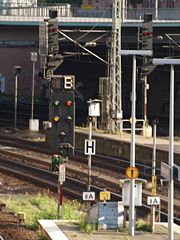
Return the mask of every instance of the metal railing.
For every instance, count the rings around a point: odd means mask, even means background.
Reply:
[[[122,131],[131,131],[131,119],[124,119],[122,120],[123,126],[122,127]],[[141,130],[142,132],[144,129],[145,123],[144,119],[136,119],[136,126],[135,130],[137,131]],[[129,127],[125,126],[127,127],[124,127],[124,123],[128,123]],[[141,123],[140,125],[138,124]]]
[[[40,4],[42,5],[33,6],[29,6],[23,7],[25,6],[5,5],[0,5],[0,15],[3,16],[8,16],[41,17],[48,17],[49,15],[49,10],[52,9],[57,9],[59,18],[60,17],[64,17],[93,18],[107,18],[111,19],[112,17],[112,10],[110,9],[99,9],[87,10],[76,7],[71,6],[70,4],[46,5]],[[173,9],[167,8],[169,9],[163,9],[161,8],[157,10],[148,8],[144,9],[135,9],[125,8],[127,9],[122,9],[122,11],[123,21],[130,20],[143,20],[145,12],[146,13],[152,13],[153,15],[153,19],[162,21],[166,20],[167,21],[180,20],[180,9]]]
[[[124,13],[125,19],[143,20],[145,12],[146,13],[152,13],[153,17],[153,20],[171,20],[169,21],[176,20],[180,20],[180,9],[173,9],[167,8],[165,9],[159,8],[156,13],[155,8],[151,9],[148,8],[144,9],[124,9]],[[157,13],[157,17],[156,15]]]
[[[67,4],[63,5],[51,6],[47,6],[27,7],[17,7],[19,6],[13,7],[0,7],[0,15],[3,16],[16,16],[33,17],[49,17],[49,10],[52,9],[56,9],[58,12],[58,16],[61,17],[72,17],[71,5],[70,4]]]

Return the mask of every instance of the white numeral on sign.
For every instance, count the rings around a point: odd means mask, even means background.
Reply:
[[[64,77],[64,89],[67,90],[73,90],[74,88],[74,78],[71,76],[68,76]]]

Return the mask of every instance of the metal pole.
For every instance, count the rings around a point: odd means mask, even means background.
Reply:
[[[112,44],[111,48],[112,54],[111,58],[112,64],[112,76],[111,74],[112,80],[112,88],[111,92],[112,96],[111,103],[112,103],[111,116],[112,122],[111,126],[111,130],[114,134],[116,130],[116,120],[115,122],[116,116],[115,117],[116,111],[116,90],[117,92],[116,85],[116,36],[117,32],[116,25],[116,18],[117,0],[113,0],[113,14],[112,19],[113,23],[112,30]]]
[[[145,76],[144,79],[144,122],[146,126],[147,118],[147,76]]]
[[[131,167],[135,167],[135,126],[136,100],[136,57],[137,56],[133,55],[133,63],[132,82],[132,96],[131,100],[132,108],[131,113],[132,117],[131,132],[131,143],[130,160],[130,165]],[[131,236],[134,236],[135,228],[135,188],[134,190],[135,183],[135,179],[131,179],[130,182],[130,214],[129,219],[130,225],[129,232]]]
[[[59,187],[60,191],[59,189],[59,219],[63,218],[62,217],[62,209],[63,195],[63,183],[61,180],[59,183],[60,186]]]
[[[157,124],[155,121],[153,127],[154,127],[153,130],[153,155],[152,170],[152,175],[155,176],[156,172],[156,130],[157,132],[156,128],[157,129],[156,123]]]
[[[87,191],[90,191],[91,189],[91,154],[89,154],[88,157],[88,182]],[[92,120],[94,119],[90,118],[89,119],[89,140],[93,139],[92,138]],[[87,222],[89,222],[90,209],[91,203],[89,202],[87,202]]]
[[[110,114],[109,112],[111,122],[110,127],[110,131],[115,132],[113,133],[118,132],[122,133],[122,121],[123,117],[122,104],[122,94],[121,63],[121,56],[119,53],[121,49],[121,27],[122,21],[121,8],[122,4],[121,1],[123,0],[113,0],[112,15],[112,39],[111,44],[111,61],[110,84],[110,91],[111,97],[110,110]]]
[[[174,162],[174,142],[173,144],[174,136],[174,65],[171,65],[170,70],[170,102],[169,121],[169,168],[170,166],[173,170]],[[174,210],[174,188],[173,171],[171,171],[171,174],[168,189],[168,240],[173,240],[174,238],[173,226]]]
[[[15,94],[14,109],[14,131],[16,131],[17,123],[17,82],[18,74],[16,74],[15,77]]]
[[[58,173],[58,220],[60,217],[60,170]],[[60,164],[59,167],[60,169]]]
[[[152,167],[152,196],[156,196],[156,123],[157,125],[156,121],[154,121],[153,128],[153,150]],[[151,211],[151,232],[154,233],[155,229],[155,206],[152,206]]]
[[[33,61],[33,67],[32,82],[32,95],[31,110],[31,119],[33,119],[34,113],[34,82],[35,78],[34,80],[35,74],[35,61]]]
[[[161,203],[160,201],[159,208],[159,219],[158,219],[160,223],[161,221]]]
[[[159,19],[158,18],[158,0],[155,0],[155,20]]]
[[[122,17],[121,21],[124,21],[125,17],[125,1],[127,0],[122,0],[122,6],[121,13]]]
[[[119,3],[119,26],[117,39],[118,37],[120,38],[118,42],[117,40],[117,50],[116,54],[118,55],[116,59],[116,65],[118,61],[117,74],[117,79],[119,87],[119,106],[117,106],[118,110],[117,110],[120,115],[118,118],[120,118],[119,122],[119,126],[120,134],[122,134],[123,124],[122,119],[123,121],[123,117],[122,102],[122,77],[121,70],[122,72],[121,59],[121,55],[119,54],[119,50],[121,50],[121,40],[122,36],[121,32],[122,22],[122,11],[124,11],[124,9],[122,10],[121,0],[119,0],[118,5]],[[118,22],[118,19],[117,20]],[[117,94],[118,96],[118,93]]]
[[[91,187],[91,154],[89,154],[88,157],[88,186],[87,190],[90,191]],[[89,120],[89,140],[93,139],[92,138],[92,120]]]

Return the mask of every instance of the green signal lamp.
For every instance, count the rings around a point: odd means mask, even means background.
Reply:
[[[53,155],[52,158],[52,164],[57,165],[59,165],[59,156],[57,155]]]
[[[60,105],[60,101],[59,100],[55,100],[54,102],[54,106],[59,106]]]

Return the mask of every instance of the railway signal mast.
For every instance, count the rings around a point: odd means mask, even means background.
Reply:
[[[62,159],[66,159],[73,152],[74,144],[74,105],[74,89],[75,81],[74,76],[70,75],[55,75],[54,73],[57,68],[63,63],[63,56],[59,52],[59,36],[58,27],[57,10],[49,10],[49,18],[45,20],[40,24],[39,31],[39,39],[40,37],[39,46],[39,53],[43,61],[42,68],[44,69],[43,74],[44,79],[48,80],[50,87],[50,120],[52,128],[51,129],[51,152],[56,155],[60,154]]]
[[[62,163],[69,159],[67,158],[74,153],[74,127],[75,123],[74,92],[75,80],[74,76],[70,75],[55,75],[54,72],[63,62],[63,56],[59,52],[59,36],[58,27],[57,10],[49,10],[49,18],[42,23],[39,28],[39,52],[42,61],[43,77],[49,84],[49,91],[50,99],[49,110],[50,114],[49,118],[51,127],[51,142],[52,164],[52,171],[58,172],[58,196],[59,194],[58,203],[58,215],[60,219],[62,216],[62,205],[63,187],[63,183],[65,180],[65,167]]]
[[[111,48],[110,61],[113,61],[109,63],[110,65],[110,78],[109,95],[110,105],[108,113],[108,127],[110,131],[114,133],[118,132],[122,132],[122,120],[123,116],[122,109],[122,94],[121,73],[121,58],[120,54],[121,46],[121,23],[122,19],[121,14],[122,13],[121,8],[121,0],[113,0],[112,17],[112,35]]]
[[[153,29],[152,18],[152,14],[144,14],[144,20],[142,28],[142,50],[153,50]],[[148,91],[147,77],[154,69],[154,67],[151,62],[151,57],[144,57],[143,60],[143,65],[141,71],[141,80],[143,81],[144,85],[144,119],[145,125],[147,122],[147,89]]]

